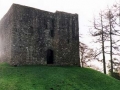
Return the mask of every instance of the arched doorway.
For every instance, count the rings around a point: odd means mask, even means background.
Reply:
[[[53,50],[49,49],[47,51],[47,64],[53,64],[54,58],[54,54]]]

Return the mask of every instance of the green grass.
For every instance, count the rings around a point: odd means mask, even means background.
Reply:
[[[68,66],[64,67],[54,66],[27,66],[13,67],[6,64],[0,64],[0,90],[119,90],[120,88],[120,81],[117,80],[113,78],[96,71],[88,68],[72,67]]]

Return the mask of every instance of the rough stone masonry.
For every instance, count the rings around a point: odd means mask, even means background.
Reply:
[[[3,18],[1,19],[0,24],[0,62],[6,62],[10,64],[11,65],[37,65],[41,64],[44,65],[48,64],[61,65],[75,65],[79,66],[80,62],[79,57],[79,34],[78,19],[78,15],[76,14],[72,14],[64,12],[57,11],[54,13],[41,10],[30,7],[20,5],[16,4],[13,4],[9,10]]]

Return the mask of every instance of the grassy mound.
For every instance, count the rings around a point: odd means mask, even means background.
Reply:
[[[116,90],[120,89],[120,81],[117,80],[113,78],[96,71],[91,69],[86,68],[74,67],[70,67],[66,66],[62,67],[56,66],[28,66],[14,67],[4,64],[0,64],[0,90]]]

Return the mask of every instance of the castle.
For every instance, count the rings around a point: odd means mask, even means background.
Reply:
[[[48,64],[61,65],[75,65],[79,66],[80,65],[79,54],[79,34],[78,19],[78,15],[76,14],[72,14],[64,12],[57,11],[54,13],[41,10],[17,4],[13,4],[9,10],[3,18],[1,19],[0,24],[0,62],[6,62],[10,64],[11,65],[38,65],[40,64],[44,65]]]

